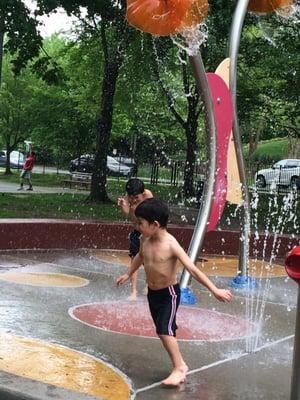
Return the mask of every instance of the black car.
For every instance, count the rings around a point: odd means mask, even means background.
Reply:
[[[70,162],[70,172],[81,172],[92,173],[94,169],[95,157],[94,155],[85,154],[75,159]],[[107,169],[108,175],[117,176],[122,176],[129,177],[133,174],[132,168],[126,165],[121,163],[112,157],[107,155]]]

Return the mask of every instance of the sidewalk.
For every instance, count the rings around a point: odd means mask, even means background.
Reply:
[[[64,193],[75,193],[88,194],[89,192],[84,190],[72,189],[60,187],[53,187],[35,186],[33,187],[33,191],[26,191],[27,186],[25,185],[23,191],[18,191],[19,186],[20,185],[16,183],[12,183],[4,182],[0,180],[0,193],[10,193],[21,194],[19,193],[36,194],[57,193],[57,194]]]

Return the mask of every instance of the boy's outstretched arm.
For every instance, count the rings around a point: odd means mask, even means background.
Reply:
[[[129,268],[127,273],[123,275],[116,279],[116,284],[118,287],[124,284],[130,277],[133,273],[137,271],[139,267],[143,264],[143,259],[140,253],[138,253],[133,259],[130,267]]]
[[[231,301],[233,297],[232,293],[227,289],[221,289],[217,288],[211,280],[202,272],[198,269],[184,250],[176,241],[174,245],[174,251],[177,257],[182,264],[198,282],[205,286],[218,300],[223,301]]]

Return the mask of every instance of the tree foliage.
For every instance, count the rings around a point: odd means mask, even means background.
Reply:
[[[6,35],[5,48],[10,54],[14,56],[11,60],[13,66],[14,72],[19,73],[25,66],[29,60],[31,60],[39,54],[42,43],[42,38],[37,29],[38,25],[38,21],[30,15],[30,11],[26,6],[24,2],[20,0],[2,0],[0,3],[0,36]],[[0,50],[2,52],[2,46]]]

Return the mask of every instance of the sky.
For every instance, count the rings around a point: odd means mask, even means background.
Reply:
[[[72,18],[68,17],[66,13],[61,9],[57,13],[49,15],[49,17],[45,16],[38,18],[44,24],[39,29],[43,37],[47,37],[52,35],[53,33],[62,31],[64,32],[69,30],[72,24]],[[29,9],[34,10],[35,8],[35,2],[32,0],[23,0]]]

